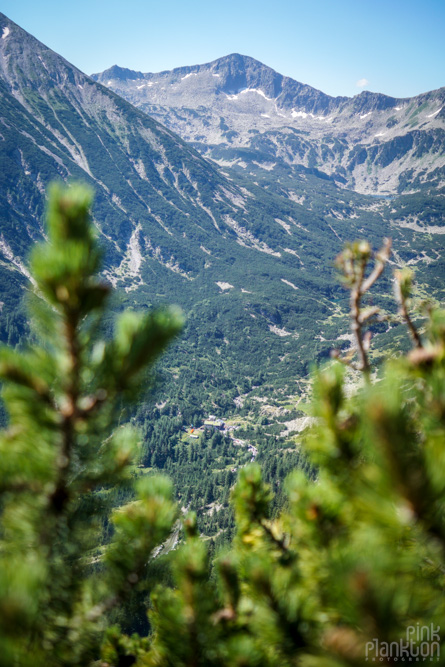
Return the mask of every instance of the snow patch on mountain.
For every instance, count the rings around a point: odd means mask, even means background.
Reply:
[[[292,118],[300,118],[305,119],[309,118],[313,120],[319,121],[332,122],[333,118],[332,116],[328,117],[321,115],[318,116],[310,112],[298,111],[292,108],[291,113]],[[286,116],[278,112],[278,109],[276,108],[277,114],[283,117],[287,117]]]
[[[292,108],[291,116],[294,118],[298,118],[296,117],[302,118],[304,119],[308,117],[309,115],[313,117],[313,114],[311,114],[301,111],[297,111],[293,109]]]
[[[268,101],[273,101],[274,98],[270,98],[266,96],[266,94],[260,89],[248,88],[241,91],[240,90],[240,94],[252,93],[256,93],[261,96]]]
[[[7,26],[3,28],[2,37],[2,39],[6,39],[10,33],[10,28]]]

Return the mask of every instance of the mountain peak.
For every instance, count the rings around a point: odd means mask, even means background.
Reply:
[[[101,76],[105,79],[115,79],[124,81],[131,80],[136,80],[144,77],[142,72],[135,71],[128,68],[121,67],[116,64],[102,72]],[[93,74],[93,77],[98,76]]]
[[[119,67],[115,65],[101,73],[92,75],[93,79],[113,88],[125,97],[124,88],[134,80],[145,80],[150,88],[154,91],[159,82],[181,84],[186,79],[203,75],[211,78],[211,86],[207,80],[206,89],[211,88],[215,94],[236,95],[244,91],[255,90],[266,98],[278,100],[279,106],[288,107],[295,105],[295,99],[299,98],[298,106],[310,112],[319,113],[328,106],[334,99],[312,87],[284,76],[255,58],[238,53],[232,53],[207,63],[176,68],[156,73],[142,73]],[[201,94],[203,79],[194,81],[196,103]],[[188,100],[186,105],[195,106],[194,100]],[[191,87],[192,81],[188,80],[187,87]],[[142,85],[137,89],[146,89]],[[336,98],[341,101],[345,98]]]

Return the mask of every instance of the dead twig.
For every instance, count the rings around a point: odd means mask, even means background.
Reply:
[[[419,349],[424,348],[419,334],[408,312],[407,302],[410,296],[413,278],[413,273],[410,269],[404,268],[405,269],[394,271],[394,277],[395,293],[396,299],[399,305],[399,313],[405,321],[414,343],[415,348]]]
[[[366,269],[372,256],[371,248],[368,242],[362,241],[347,245],[345,249],[336,259],[336,265],[342,273],[342,281],[350,292],[350,311],[351,327],[355,340],[359,363],[355,365],[348,357],[341,357],[338,350],[333,351],[332,356],[354,369],[362,371],[369,381],[371,367],[368,354],[371,336],[370,332],[363,333],[363,327],[372,317],[379,317],[380,309],[376,307],[361,309],[361,301],[363,296],[375,283],[382,273],[391,253],[391,240],[386,238],[381,249],[374,256],[374,267],[368,277],[365,277]]]

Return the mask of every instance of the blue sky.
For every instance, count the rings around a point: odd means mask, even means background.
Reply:
[[[55,0],[2,0],[0,10],[13,20],[86,73],[99,72],[114,64],[146,72],[154,72],[179,66],[204,63],[234,52],[252,56],[282,73],[333,95],[355,95],[365,88],[399,97],[413,96],[445,85],[445,0],[227,0],[220,2],[209,0],[125,0],[79,0],[75,2]]]

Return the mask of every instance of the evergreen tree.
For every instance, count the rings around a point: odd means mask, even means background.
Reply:
[[[105,515],[107,498],[133,486],[133,467],[138,458],[139,434],[128,426],[116,427],[124,401],[133,397],[138,389],[142,374],[181,327],[181,316],[173,310],[158,311],[144,317],[128,311],[119,317],[113,338],[104,339],[103,330],[109,286],[98,278],[101,253],[89,215],[91,193],[77,184],[69,189],[53,186],[48,205],[48,242],[35,247],[30,264],[36,293],[32,306],[32,322],[40,341],[20,352],[3,347],[0,351],[0,377],[3,383],[3,398],[9,413],[9,427],[0,434],[0,481],[1,503],[0,545],[0,665],[85,665],[96,657],[107,613],[121,603],[131,588],[136,585],[154,548],[168,536],[177,513],[169,480],[161,477],[140,478],[134,485],[133,502],[114,511],[109,522]],[[110,543],[103,549],[102,526],[112,526]]]

